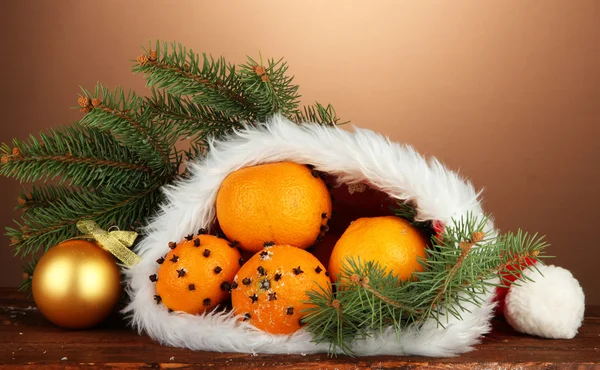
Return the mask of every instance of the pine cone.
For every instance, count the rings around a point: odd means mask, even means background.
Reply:
[[[0,160],[2,164],[6,164],[10,162],[10,157],[7,155],[3,155]]]
[[[265,73],[265,71],[264,67],[260,66],[253,66],[253,69],[255,73],[259,76],[263,76]]]
[[[472,236],[472,241],[475,243],[479,242],[484,239],[485,235],[485,233],[481,231],[477,231],[479,232],[475,232]]]
[[[17,203],[21,206],[25,206],[27,203],[27,199],[26,199],[22,197],[18,197],[17,199]]]
[[[139,56],[138,56],[137,60],[140,65],[142,66],[146,65],[148,61],[148,57],[144,54],[143,54]]]
[[[262,75],[261,79],[264,83],[265,82],[269,81],[269,78],[267,74],[263,74],[265,75]]]
[[[93,107],[97,107],[101,105],[102,103],[100,99],[94,98],[91,102]]]
[[[86,96],[80,96],[78,99],[78,104],[82,107],[86,107],[88,106],[90,102],[88,97]]]
[[[82,107],[81,109],[80,107],[80,112],[85,113],[89,113],[91,110],[91,108],[87,107]]]
[[[12,149],[12,155],[15,157],[21,157],[21,153],[19,149],[16,147]]]
[[[156,51],[152,51],[152,49],[149,53],[148,60],[152,62],[155,62],[157,59],[157,55]]]

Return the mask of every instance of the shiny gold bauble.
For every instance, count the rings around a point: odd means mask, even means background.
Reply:
[[[35,302],[39,310],[48,320],[61,327],[73,329],[82,329],[91,327],[99,323],[109,316],[118,302],[122,292],[120,271],[117,265],[116,259],[96,242],[85,240],[68,240],[57,245],[46,252],[39,261],[35,269],[32,279],[32,291]]]

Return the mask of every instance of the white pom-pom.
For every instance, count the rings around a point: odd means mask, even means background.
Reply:
[[[536,264],[542,275],[534,269],[526,270],[522,273],[534,281],[518,281],[519,286],[512,285],[506,297],[504,313],[507,321],[514,329],[520,332],[547,338],[566,339],[574,338],[583,321],[585,296],[579,283],[568,270],[557,266]]]

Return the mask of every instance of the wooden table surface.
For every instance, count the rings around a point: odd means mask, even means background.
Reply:
[[[344,356],[329,358],[326,354],[304,355],[257,355],[204,352],[161,346],[144,335],[140,335],[125,326],[119,318],[115,318],[95,329],[80,331],[72,331],[60,329],[46,321],[35,308],[33,302],[11,288],[0,288],[0,369],[32,368],[41,369],[64,369],[111,368],[130,369],[147,368],[151,369],[220,368],[347,369],[411,369],[415,368],[450,369],[474,368],[487,369],[600,369],[600,306],[588,306],[584,323],[576,337],[570,340],[550,340],[536,338],[514,332],[504,321],[494,320],[493,330],[474,351],[454,358],[444,358],[381,356],[352,358]]]

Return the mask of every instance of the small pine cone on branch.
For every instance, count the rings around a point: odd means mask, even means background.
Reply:
[[[149,61],[153,62],[157,61],[157,52],[152,50],[149,52],[148,59]]]
[[[255,66],[252,67],[252,68],[257,75],[260,76],[264,75],[265,74],[265,70],[264,67],[257,65]]]
[[[18,197],[17,200],[18,205],[22,206],[22,207],[26,206],[27,202],[27,201],[28,200],[23,197]]]
[[[80,96],[78,99],[78,104],[82,107],[87,107],[90,103],[89,98],[86,96]]]
[[[101,105],[102,103],[100,99],[94,98],[93,98],[91,102],[91,103],[93,107],[97,107]]]
[[[138,56],[137,60],[139,64],[139,65],[143,66],[147,64],[148,60],[148,58],[145,54],[141,54],[143,55]]]

